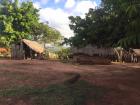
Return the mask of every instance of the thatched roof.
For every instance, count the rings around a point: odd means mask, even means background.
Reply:
[[[44,51],[44,47],[40,45],[40,44],[35,41],[28,40],[26,39],[21,40],[29,47],[33,50],[38,53],[43,53]]]
[[[140,49],[133,49],[134,52],[139,56],[140,56]]]

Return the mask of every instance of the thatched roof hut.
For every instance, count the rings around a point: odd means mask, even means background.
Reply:
[[[140,49],[133,49],[133,50],[137,56],[140,56]]]
[[[38,53],[43,53],[44,51],[44,47],[43,47],[38,43],[35,41],[28,40],[26,39],[21,40],[24,42],[22,43],[24,43],[30,48],[34,51]]]
[[[40,56],[41,56],[44,51],[44,47],[38,43],[38,42],[25,39],[22,39],[20,43],[16,44],[13,44],[12,47],[12,51],[11,55],[12,59],[25,59],[30,58],[33,59],[37,57],[35,56],[36,54],[38,58]]]

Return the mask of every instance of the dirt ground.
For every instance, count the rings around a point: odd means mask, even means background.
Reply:
[[[69,74],[74,73],[80,73],[81,75],[81,79],[89,82],[95,85],[103,87],[107,89],[108,90],[99,102],[87,102],[87,105],[140,105],[140,65],[139,63],[135,64],[121,64],[101,65],[81,65],[75,64],[75,65],[63,63],[57,61],[53,61],[25,60],[0,60],[0,89],[3,89],[8,87],[21,86],[45,87],[46,87],[51,84],[55,84],[56,83],[65,81],[68,77]],[[20,100],[16,100],[16,104],[9,104],[12,105],[26,105],[25,103]],[[0,105],[2,105],[1,102]]]

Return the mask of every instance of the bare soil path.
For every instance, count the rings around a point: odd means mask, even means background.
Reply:
[[[25,86],[42,87],[46,87],[50,84],[52,84],[65,81],[66,80],[68,75],[72,73],[80,73],[81,75],[81,79],[86,80],[91,83],[95,85],[104,87],[108,90],[104,96],[99,101],[95,102],[89,102],[86,104],[91,105],[140,105],[140,64],[122,64],[102,65],[77,65],[67,64],[55,61],[49,61],[29,60],[0,60],[0,89],[17,86]],[[8,104],[11,105],[27,105],[21,100],[20,100],[13,104]],[[0,105],[7,105],[5,104],[1,104],[0,102]]]

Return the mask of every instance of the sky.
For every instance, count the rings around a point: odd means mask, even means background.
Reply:
[[[69,29],[70,20],[67,18],[70,16],[82,16],[80,17],[84,18],[86,12],[87,13],[89,9],[90,8],[94,8],[100,4],[100,0],[33,0],[34,7],[38,9],[39,9],[40,22],[42,22],[46,23],[47,21],[49,22],[49,26],[50,26],[58,30],[63,36],[68,38],[74,35],[73,31]]]

